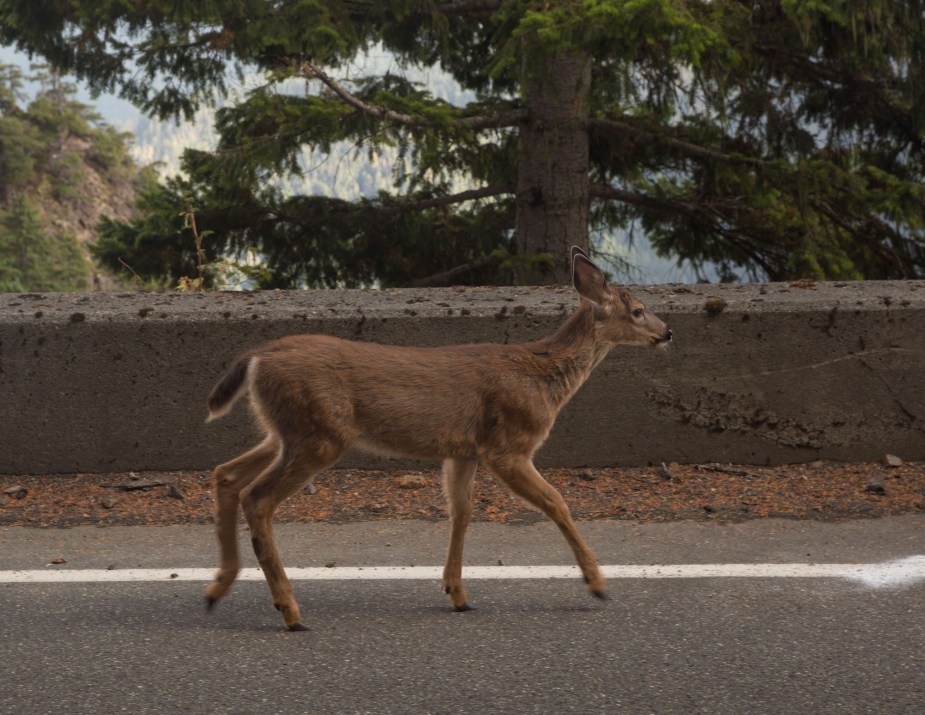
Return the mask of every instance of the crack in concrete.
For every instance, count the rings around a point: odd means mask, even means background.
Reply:
[[[884,353],[906,353],[921,354],[922,351],[908,348],[888,347],[851,353],[827,360],[793,366],[720,376],[719,380],[732,380],[756,377],[764,377],[807,370],[813,370],[851,360],[859,360],[867,369],[871,367],[863,363],[863,358]]]
[[[868,364],[863,358],[859,358],[860,364],[870,372],[880,383],[893,400],[895,405],[899,410],[911,423],[909,427],[920,432],[925,432],[925,425],[922,425],[922,419],[907,408],[904,403],[894,391],[893,387],[876,368]]]
[[[921,355],[921,350],[892,346],[856,352],[824,360],[781,368],[755,370],[751,372],[712,376],[715,382],[708,387],[700,380],[689,378],[680,382],[680,386],[695,385],[694,394],[677,394],[678,382],[671,386],[661,381],[649,396],[663,414],[674,420],[713,432],[733,431],[742,434],[751,434],[787,447],[818,449],[828,446],[843,446],[858,438],[858,434],[880,429],[887,431],[902,429],[925,434],[925,422],[876,366],[867,361],[879,355],[900,354]],[[875,382],[895,406],[895,411],[887,410],[880,414],[843,414],[790,416],[769,410],[762,395],[770,388],[764,379],[824,368],[854,359],[875,378]],[[740,389],[728,392],[723,389],[737,382]]]

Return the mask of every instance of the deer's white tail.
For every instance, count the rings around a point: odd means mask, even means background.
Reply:
[[[248,386],[248,375],[255,358],[251,355],[245,355],[237,360],[213,388],[208,398],[207,403],[209,414],[206,421],[210,422],[223,416],[230,411],[234,404]]]

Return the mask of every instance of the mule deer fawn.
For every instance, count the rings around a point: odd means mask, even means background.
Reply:
[[[269,342],[238,357],[208,397],[209,421],[224,415],[244,392],[248,392],[256,419],[267,435],[259,445],[215,469],[217,535],[221,553],[220,567],[205,593],[210,608],[230,590],[240,568],[236,531],[238,503],[242,506],[250,530],[253,549],[266,578],[274,604],[290,630],[302,630],[300,610],[282,564],[272,531],[272,517],[279,504],[338,461],[350,447],[391,455],[443,459],[443,477],[451,528],[442,585],[456,611],[470,610],[461,578],[463,545],[473,506],[473,479],[481,461],[509,490],[538,508],[558,526],[572,550],[592,594],[604,598],[605,582],[595,556],[577,531],[562,496],[534,468],[533,455],[547,437],[558,413],[614,345],[668,346],[673,333],[625,288],[610,286],[585,253],[576,247],[572,251],[572,281],[580,297],[580,306],[553,335],[533,342],[513,345],[479,344],[424,348],[399,347],[348,341],[324,335],[296,335]]]

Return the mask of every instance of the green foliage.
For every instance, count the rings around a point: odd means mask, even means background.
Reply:
[[[73,235],[45,231],[39,214],[26,196],[20,196],[13,202],[9,211],[0,216],[0,292],[43,291],[72,291],[85,289],[88,283],[90,268]]]
[[[717,265],[723,278],[888,278],[925,276],[925,6],[920,2],[793,0],[753,3],[724,0],[415,1],[183,2],[110,3],[82,0],[39,10],[31,0],[0,0],[0,40],[37,52],[59,70],[73,71],[97,89],[114,90],[159,117],[187,115],[203,103],[222,98],[246,69],[260,82],[215,115],[220,140],[214,152],[188,151],[183,176],[146,190],[136,222],[104,224],[97,253],[110,266],[125,262],[146,279],[173,286],[183,276],[196,276],[196,251],[178,216],[188,195],[207,229],[205,284],[221,280],[221,260],[245,265],[260,286],[398,285],[435,280],[441,271],[455,267],[451,281],[507,281],[530,266],[554,269],[562,254],[551,244],[576,234],[540,237],[551,245],[517,255],[526,214],[559,211],[546,180],[578,157],[586,168],[568,200],[590,203],[590,222],[597,233],[644,230],[659,253],[694,266]],[[290,181],[305,176],[307,150],[329,152],[345,143],[372,161],[387,147],[399,158],[390,191],[357,201],[292,194]],[[565,59],[590,71],[590,84],[554,107],[549,92]],[[448,73],[465,93],[460,107],[437,98],[417,80],[434,67]],[[544,151],[546,177],[527,176],[524,158]],[[373,70],[353,60],[385,50],[394,60]],[[2,159],[26,172],[29,157],[11,155]],[[39,125],[56,117],[41,104],[34,109]],[[0,143],[19,129],[0,123]],[[74,118],[64,122],[69,133],[84,131]]]
[[[27,121],[14,115],[0,116],[0,199],[5,200],[14,189],[25,186],[34,177],[37,160],[43,147],[40,132]]]
[[[588,51],[594,56],[603,57],[613,54],[612,45],[617,44],[624,48],[624,58],[634,63],[655,62],[670,69],[699,66],[702,55],[716,46],[726,44],[726,39],[719,33],[703,3],[674,0],[635,0],[623,2],[608,0],[569,0],[565,2],[547,3],[520,8],[515,6],[509,20],[514,28],[510,37],[516,42],[509,47],[507,56],[515,61],[525,52],[532,58],[548,53],[562,54],[577,50]]]
[[[90,161],[101,171],[116,173],[121,169],[134,169],[134,164],[129,155],[128,151],[131,144],[132,134],[124,132],[120,132],[111,126],[105,125],[94,135],[94,141],[87,155]]]
[[[65,154],[53,161],[49,167],[49,173],[53,181],[53,197],[60,202],[76,200],[81,194],[86,175],[82,158],[74,154]]]
[[[152,170],[142,174],[138,195],[139,217],[127,223],[104,217],[97,229],[97,240],[90,250],[100,263],[114,272],[128,271],[152,286],[165,287],[176,285],[181,277],[196,274],[197,257],[194,243],[184,231],[184,222],[180,212],[185,196],[189,195],[189,187],[180,180],[172,180],[161,186]]]
[[[747,18],[730,16],[726,34],[737,52],[705,57],[696,79],[690,86],[700,104],[716,113],[687,117],[667,134],[633,121],[675,155],[680,171],[663,174],[659,193],[646,190],[634,213],[652,233],[654,245],[664,255],[680,256],[697,264],[712,260],[726,267],[728,274],[743,266],[752,276],[784,279],[804,277],[836,279],[918,277],[925,275],[925,252],[922,133],[925,128],[921,56],[925,48],[922,9],[912,12],[907,4],[788,2],[763,4]],[[709,154],[699,156],[704,129],[710,130]]]
[[[54,227],[53,215],[60,216],[90,199],[87,195],[88,160],[107,178],[127,169],[128,159],[126,138],[101,122],[89,107],[74,100],[75,85],[61,81],[56,75],[41,68],[29,75],[12,66],[0,66],[0,257],[0,291],[79,290],[88,288],[90,268],[74,234]],[[25,80],[38,81],[40,88],[31,102],[21,90]]]
[[[228,273],[239,274],[251,286],[265,288],[318,286],[331,287],[360,287],[377,281],[384,285],[402,284],[418,265],[453,266],[477,261],[493,250],[492,237],[499,233],[499,227],[509,225],[512,208],[506,201],[494,204],[491,210],[451,210],[436,208],[421,212],[404,211],[379,199],[354,204],[313,197],[267,194],[258,202],[254,196],[242,196],[232,210],[211,208],[207,197],[196,193],[192,183],[173,178],[162,185],[152,181],[140,192],[139,217],[127,223],[105,219],[100,226],[93,254],[105,266],[115,271],[130,269],[146,283],[170,287],[199,274],[199,265],[204,265],[204,287],[221,287]],[[208,239],[201,242],[201,259],[188,223],[187,201],[194,207],[197,224],[208,230]],[[491,274],[489,268],[474,272],[477,279]],[[250,262],[255,255],[263,260],[257,267]],[[432,240],[435,231],[443,237],[439,243]]]
[[[92,124],[100,121],[100,117],[93,112],[90,107],[73,99],[77,89],[75,84],[62,81],[59,75],[53,72],[49,72],[45,66],[34,66],[30,79],[39,82],[41,89],[29,106],[26,113],[31,122],[48,133],[56,133],[63,138],[73,136],[88,138],[95,134]]]
[[[34,175],[36,159],[42,147],[40,130],[24,117],[19,105],[23,98],[21,90],[24,78],[19,67],[0,64],[0,143],[0,206],[7,202],[12,190],[25,184]]]

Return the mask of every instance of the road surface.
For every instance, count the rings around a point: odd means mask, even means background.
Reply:
[[[0,529],[0,713],[778,713],[921,713],[925,692],[925,516],[831,523],[767,520],[739,524],[590,522],[579,525],[603,563],[612,567],[609,602],[592,599],[578,578],[532,577],[526,567],[571,566],[571,555],[553,526],[472,525],[466,564],[499,578],[466,580],[475,612],[453,613],[427,568],[442,564],[447,525],[418,522],[370,522],[340,525],[288,525],[277,529],[285,563],[305,578],[294,582],[308,632],[285,632],[262,581],[241,581],[210,615],[203,609],[201,576],[215,566],[216,550],[209,527],[81,528],[68,530]],[[379,567],[401,567],[410,578],[393,578]],[[345,578],[361,566],[368,578]],[[533,573],[560,576],[557,570],[539,569]],[[124,580],[134,573],[151,580]]]

